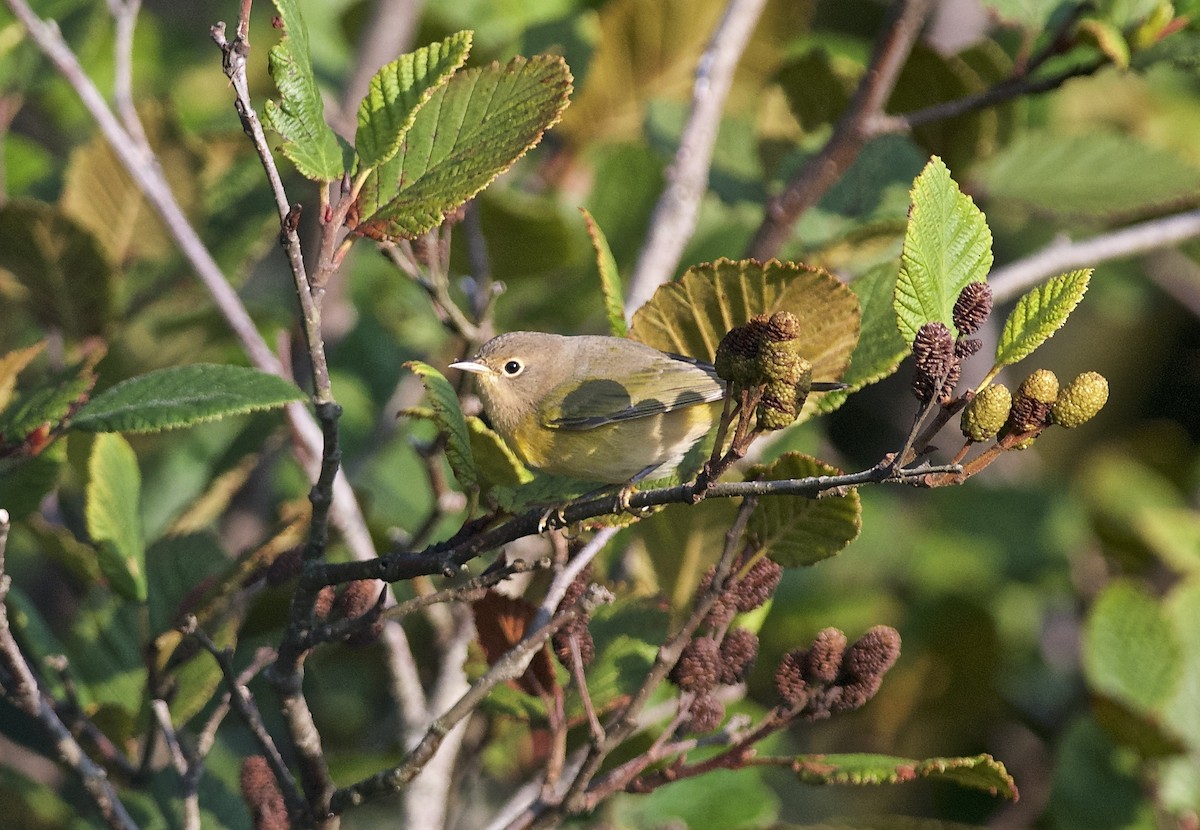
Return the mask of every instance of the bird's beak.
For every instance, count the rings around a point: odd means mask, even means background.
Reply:
[[[493,371],[485,365],[477,362],[476,361],[459,361],[449,364],[449,368],[456,369],[476,374],[489,374]]]

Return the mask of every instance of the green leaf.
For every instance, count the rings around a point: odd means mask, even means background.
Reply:
[[[1001,366],[1014,364],[1030,354],[1062,327],[1087,290],[1092,269],[1083,269],[1060,275],[1033,289],[1019,299],[1006,321],[996,349],[996,364]]]
[[[858,490],[851,490],[844,495],[834,496],[826,495],[819,499],[800,496],[771,496],[760,499],[747,526],[747,536],[758,549],[763,550],[782,567],[799,567],[808,566],[835,555],[857,537],[861,528],[861,505]],[[840,471],[813,458],[799,453],[787,453],[768,466],[753,466],[747,473],[748,480],[785,480],[817,476],[840,475]]]
[[[892,375],[910,350],[899,333],[893,300],[898,273],[898,262],[892,261],[875,266],[850,283],[850,287],[858,297],[862,318],[862,332],[852,356],[849,368],[841,379],[849,389],[825,394],[818,399],[824,410],[836,409],[852,392]]]
[[[461,487],[468,492],[479,488],[480,474],[472,452],[470,432],[453,388],[443,375],[434,367],[418,361],[410,361],[403,364],[418,376],[425,388],[433,409],[439,432],[446,438],[446,457]]]
[[[902,254],[902,263],[895,295],[895,308],[901,333],[908,344],[912,343],[919,328],[927,322],[940,321],[953,328],[952,310],[959,293],[968,283],[985,280],[992,263],[991,236],[983,215],[970,198],[961,192],[943,162],[935,155],[915,181],[911,193],[911,211]]]
[[[1024,134],[981,168],[978,175],[990,198],[1020,203],[1040,212],[1102,218],[1135,214],[1186,201],[1193,202],[1200,187],[1200,168],[1188,163],[1177,154],[1154,147],[1128,135],[1092,130],[1075,135],[1058,135],[1047,132]]]
[[[358,109],[358,127],[354,142],[361,169],[376,167],[392,158],[400,148],[402,141],[415,120],[417,111],[431,98],[435,90],[454,74],[465,61],[471,47],[473,32],[466,30],[454,34],[441,41],[405,54],[380,69],[371,79],[367,93]]]
[[[91,432],[152,432],[189,426],[226,417],[279,407],[305,397],[294,384],[277,376],[246,367],[210,364],[196,364],[159,370],[121,382],[98,395],[76,413],[70,424],[71,428]]]
[[[0,506],[7,510],[13,520],[24,518],[39,509],[42,500],[57,484],[62,465],[66,459],[66,441],[57,441],[34,456],[0,459]]]
[[[171,667],[174,694],[170,697],[169,706],[173,724],[181,726],[207,707],[224,680],[219,664],[205,651],[196,651],[180,664]],[[241,614],[219,617],[205,630],[218,648],[235,648],[237,641],[237,633],[242,620]],[[168,630],[156,638],[155,644],[160,654],[170,655],[184,639],[179,630]]]
[[[31,389],[22,390],[0,414],[0,446],[12,450],[21,446],[19,454],[34,455],[41,451],[45,443],[81,401],[85,401],[96,379],[92,368],[104,354],[99,350],[82,361],[43,380]]]
[[[1002,763],[987,754],[967,757],[925,759],[919,761],[899,757],[873,754],[838,754],[834,755],[800,755],[793,760],[793,767],[802,782],[810,784],[839,784],[862,785],[895,784],[920,779],[947,781],[970,789],[982,790],[996,796],[1016,800],[1018,794],[1015,782]]]
[[[325,121],[322,98],[313,72],[309,49],[307,28],[300,11],[298,0],[273,0],[282,24],[283,35],[279,43],[270,49],[268,60],[270,73],[281,95],[280,102],[267,101],[265,109],[266,123],[283,138],[282,151],[307,179],[328,183],[344,174],[342,152],[335,134]]]
[[[720,6],[686,0],[613,0],[597,8],[599,31],[596,48],[588,64],[586,81],[577,99],[564,119],[563,132],[575,145],[581,146],[610,141],[642,140],[647,104],[656,99],[686,100],[694,82],[697,57],[703,50],[719,17]]]
[[[603,296],[611,334],[618,337],[625,337],[628,333],[624,312],[623,288],[615,259],[603,232],[587,208],[580,208],[595,251]]]
[[[13,304],[23,306],[44,327],[61,330],[69,338],[79,338],[103,333],[112,315],[114,304],[116,273],[101,244],[93,235],[52,206],[37,201],[16,199],[0,206],[0,268],[10,272],[25,290],[25,298]]]
[[[1172,695],[1181,673],[1181,654],[1175,631],[1165,616],[1157,600],[1130,581],[1116,581],[1107,587],[1098,598],[1089,615],[1083,637],[1082,659],[1085,675],[1091,689],[1129,707],[1137,713],[1153,713]]]
[[[460,72],[438,87],[428,102],[419,109],[398,153],[371,173],[359,193],[359,223],[351,227],[356,233],[378,239],[412,238],[438,226],[446,215],[478,193],[540,141],[544,131],[558,121],[568,102],[572,78],[564,61],[557,56],[540,56],[532,59],[516,58],[504,67],[497,65]]]
[[[1087,828],[1091,830],[1131,830],[1135,828],[1155,828],[1157,821],[1150,800],[1146,798],[1144,775],[1140,774],[1130,752],[1117,745],[1091,718],[1081,718],[1068,725],[1059,741],[1053,768],[1048,815],[1052,822],[1051,826],[1059,828]]]
[[[54,630],[44,618],[36,603],[15,584],[10,584],[5,603],[9,623],[21,646],[22,651],[31,665],[38,666],[48,656],[64,653],[65,649]],[[62,684],[53,672],[46,672],[41,676],[51,694],[59,695],[63,694]]]
[[[1191,507],[1179,507],[1163,504],[1143,505],[1131,519],[1139,537],[1170,569],[1181,575],[1191,575],[1200,574],[1200,515]]]
[[[88,532],[98,550],[101,569],[113,589],[126,598],[140,602],[147,600],[147,584],[144,546],[138,508],[141,480],[135,453],[122,436],[114,434],[106,434],[96,437],[88,463],[88,477],[85,512]]]
[[[146,689],[147,671],[142,646],[139,622],[143,608],[116,597],[109,591],[96,587],[88,593],[74,619],[67,645],[67,654],[72,672],[82,694],[86,712],[94,716],[99,706],[107,706],[126,714],[126,724],[140,710]],[[111,712],[100,711],[111,716]]]
[[[229,567],[230,558],[222,548],[218,539],[210,533],[194,533],[184,535],[164,537],[151,544],[146,553],[149,600],[148,606],[150,629],[154,634],[169,630],[177,625],[185,612],[196,612],[199,598],[205,594],[204,583],[222,573]]]
[[[1012,76],[1014,70],[1010,56],[992,41],[985,39],[976,46],[950,55],[918,41],[906,59],[887,103],[887,113],[905,113],[983,93]],[[911,139],[923,149],[925,156],[937,156],[952,170],[967,170],[1008,142],[1014,123],[1014,103],[1002,103],[990,107],[970,109],[957,115],[917,125],[911,131]],[[1023,127],[1024,117],[1015,120]]]
[[[758,314],[786,310],[796,315],[801,325],[802,352],[813,365],[813,380],[830,381],[842,378],[859,337],[860,314],[855,294],[843,283],[825,271],[793,263],[719,260],[690,268],[679,280],[660,286],[650,300],[634,314],[629,337],[659,349],[712,362],[719,342],[729,330]],[[801,418],[818,410],[820,395],[809,396]]]
[[[1163,721],[1174,733],[1185,739],[1193,753],[1193,763],[1200,761],[1200,712],[1195,703],[1200,697],[1200,615],[1195,614],[1200,600],[1200,580],[1193,579],[1176,585],[1166,597],[1163,607],[1163,614],[1173,626],[1181,654],[1182,672],[1173,694],[1162,706]]]
[[[669,630],[670,616],[661,606],[645,597],[625,595],[612,604],[597,607],[587,626],[593,637],[596,656],[587,673],[588,688],[594,704],[603,710],[633,692],[652,668],[657,651],[657,644],[666,638]],[[577,697],[570,704],[573,709],[582,709]],[[570,714],[583,714],[579,711]]]

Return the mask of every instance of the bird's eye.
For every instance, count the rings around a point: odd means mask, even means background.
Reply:
[[[511,377],[514,377],[520,374],[524,367],[522,363],[519,360],[513,359],[506,362],[503,366],[503,370],[505,374]]]

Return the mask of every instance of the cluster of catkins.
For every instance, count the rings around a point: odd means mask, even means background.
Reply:
[[[992,383],[977,391],[964,408],[960,423],[962,433],[970,442],[982,442],[998,436],[1006,448],[1024,449],[1046,427],[1053,424],[1073,428],[1093,418],[1108,400],[1108,384],[1104,377],[1095,372],[1084,372],[1061,390],[1057,378],[1050,370],[1038,369],[1025,379],[1015,396],[1002,384]],[[959,336],[953,337],[948,327],[940,322],[925,323],[918,331],[912,347],[916,369],[912,385],[913,394],[924,403],[934,399],[943,404],[950,403],[961,374],[961,361],[979,351],[982,341],[971,337],[986,321],[992,311],[992,292],[985,282],[973,282],[964,288],[954,304],[952,319]]]
[[[949,400],[961,376],[961,362],[981,349],[983,341],[970,337],[979,330],[990,315],[992,308],[992,291],[985,282],[969,283],[960,293],[953,308],[952,320],[959,334],[956,339],[945,324],[940,322],[928,322],[917,331],[912,348],[916,370],[912,386],[914,395],[924,403],[936,398],[942,402]]]
[[[762,386],[762,394],[756,409],[757,425],[762,430],[780,430],[795,421],[812,386],[812,365],[800,352],[800,322],[791,312],[780,311],[771,315],[761,314],[752,318],[744,325],[731,329],[719,343],[714,360],[717,375],[733,385],[735,393]]]
[[[759,642],[757,635],[747,629],[729,628],[734,616],[761,607],[773,594],[782,578],[782,567],[763,555],[753,563],[740,578],[733,580],[719,595],[699,628],[696,636],[685,645],[677,662],[669,674],[669,680],[692,696],[683,730],[699,734],[711,732],[720,726],[724,719],[724,705],[714,693],[717,687],[735,685],[745,680],[758,654]],[[716,569],[710,569],[701,582],[698,595],[708,595]],[[742,566],[735,563],[734,572],[740,572]]]
[[[872,698],[880,687],[883,677],[899,658],[901,638],[895,629],[881,625],[870,629],[848,648],[846,634],[835,628],[826,628],[820,632],[809,648],[790,651],[782,659],[775,672],[775,682],[778,693],[792,711],[816,719],[859,708]]]
[[[584,614],[580,614],[552,634],[551,642],[555,656],[562,665],[569,669],[573,666],[572,643],[578,651],[581,663],[585,666],[591,663],[595,655],[594,639],[588,627],[589,617]],[[575,604],[586,591],[591,582],[592,566],[588,563],[567,588],[558,608],[566,608]]]

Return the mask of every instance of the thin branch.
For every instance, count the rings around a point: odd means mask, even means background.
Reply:
[[[232,707],[232,692],[227,690],[223,695],[196,738],[196,744],[182,787],[185,797],[198,794],[200,781],[204,771],[204,762],[215,743],[217,730]],[[275,651],[267,646],[257,650],[251,661],[236,678],[235,687],[244,687],[270,663],[274,660]]]
[[[682,484],[678,486],[633,492],[624,505],[618,496],[606,495],[574,501],[547,518],[545,508],[535,508],[483,531],[470,522],[454,539],[432,545],[419,552],[399,552],[364,562],[328,563],[306,571],[300,578],[314,588],[360,579],[381,579],[393,582],[431,574],[455,575],[460,567],[477,556],[520,538],[539,534],[548,528],[569,526],[598,516],[668,504],[693,504],[698,491],[695,484]],[[865,470],[849,474],[769,481],[718,482],[702,492],[705,498],[725,498],[790,495],[817,498],[824,494],[839,494],[864,484],[881,483],[926,486],[926,477],[932,473],[961,473],[957,465],[923,466],[893,470],[886,462]]]
[[[54,746],[59,760],[79,776],[84,789],[108,826],[120,830],[137,830],[137,826],[122,804],[102,768],[91,760],[56,713],[52,700],[42,692],[11,631],[6,602],[11,580],[5,571],[5,551],[10,526],[9,513],[0,508],[0,671],[0,689],[7,700],[40,724]]]
[[[561,808],[570,814],[593,809],[598,800],[587,790],[609,755],[629,738],[638,727],[638,715],[678,661],[683,650],[712,608],[724,587],[736,555],[742,544],[742,536],[758,501],[757,497],[751,496],[745,499],[739,508],[737,516],[727,532],[724,549],[718,561],[707,592],[697,597],[692,613],[682,626],[659,647],[654,663],[642,684],[622,707],[612,714],[605,726],[605,741],[593,746],[561,804]]]
[[[132,59],[134,35],[137,18],[142,0],[108,0],[108,6],[115,23],[114,54],[114,104],[126,130],[144,148],[149,144],[136,109],[132,92]]]
[[[619,531],[618,527],[605,527],[596,532],[586,544],[576,552],[567,565],[556,574],[540,605],[532,623],[535,627],[544,623],[554,614],[570,586],[580,574],[604,548]]]
[[[235,107],[244,130],[250,138],[267,176],[280,218],[280,242],[285,252],[293,277],[296,294],[301,306],[301,315],[313,373],[314,401],[317,405],[333,401],[321,330],[320,306],[306,271],[297,229],[300,215],[300,205],[292,205],[289,201],[260,121],[251,102],[246,67],[249,43],[236,37],[232,43],[226,40],[224,23],[212,26],[211,37],[222,51],[224,71],[235,91]]]
[[[417,775],[437,750],[450,730],[477,708],[492,690],[501,683],[522,676],[533,657],[553,634],[598,603],[612,598],[602,589],[594,589],[583,596],[577,604],[562,610],[543,626],[530,628],[516,645],[507,652],[449,709],[431,724],[424,738],[408,754],[401,764],[337,791],[331,801],[331,811],[339,814],[370,799],[397,792]]]
[[[892,133],[907,133],[926,124],[945,120],[1008,102],[1022,97],[1044,93],[1059,88],[1070,79],[1091,75],[1107,64],[1108,60],[1098,60],[1091,63],[1074,66],[1057,73],[1043,77],[1030,77],[1024,74],[1011,77],[985,90],[957,99],[936,104],[904,114],[894,115],[881,114],[869,125],[869,133],[871,137]]]
[[[446,817],[455,780],[454,773],[466,731],[467,719],[463,717],[447,731],[439,745],[405,789],[403,827],[446,827]],[[440,663],[437,680],[430,694],[429,711],[435,712],[448,710],[454,702],[471,689],[464,670],[469,645],[476,638],[473,617],[466,607],[454,608],[456,627],[450,636],[439,640]],[[406,741],[405,748],[415,751],[420,745],[425,733],[410,729],[411,740]],[[420,724],[421,729],[429,728],[431,720]]]
[[[166,701],[161,699],[153,699],[150,705],[159,729],[164,737],[173,766],[181,780],[182,797],[184,808],[184,830],[201,830],[201,816],[198,795],[198,791],[186,789],[189,774],[192,762],[187,757],[179,741],[172,722],[169,707]]]
[[[292,777],[265,725],[252,695],[233,669],[229,651],[218,647],[196,623],[195,617],[189,617],[181,628],[184,634],[194,637],[201,646],[212,655],[217,662],[230,693],[230,701],[255,740],[260,752],[266,759],[279,785],[290,814],[294,818],[311,819],[309,807],[298,790]]]
[[[698,64],[692,94],[692,105],[674,160],[666,172],[666,186],[659,198],[650,221],[648,233],[629,283],[625,303],[626,318],[647,301],[658,286],[672,279],[686,245],[693,235],[701,201],[706,190],[713,152],[725,103],[737,65],[761,15],[766,0],[730,0]]]
[[[784,192],[768,203],[765,217],[748,248],[748,256],[765,261],[776,256],[786,242],[798,217],[818,201],[852,164],[871,135],[873,121],[882,114],[900,73],[934,4],[933,0],[897,0],[890,21],[879,37],[865,75],[847,109],[835,127],[831,138],[788,184]]]
[[[400,603],[386,610],[383,615],[385,619],[398,620],[430,605],[453,602],[468,602],[482,595],[487,589],[504,581],[515,575],[549,567],[550,561],[547,557],[531,562],[518,559],[497,568],[490,569],[462,584],[431,593],[418,596]]]
[[[1013,299],[1043,281],[1066,271],[1163,249],[1200,237],[1200,208],[1186,212],[1146,221],[1079,241],[1057,240],[1038,252],[992,271],[988,278],[996,302]]]
[[[1158,287],[1191,312],[1193,316],[1200,318],[1200,268],[1192,258],[1177,250],[1164,250],[1152,253],[1147,257],[1145,272]]]

